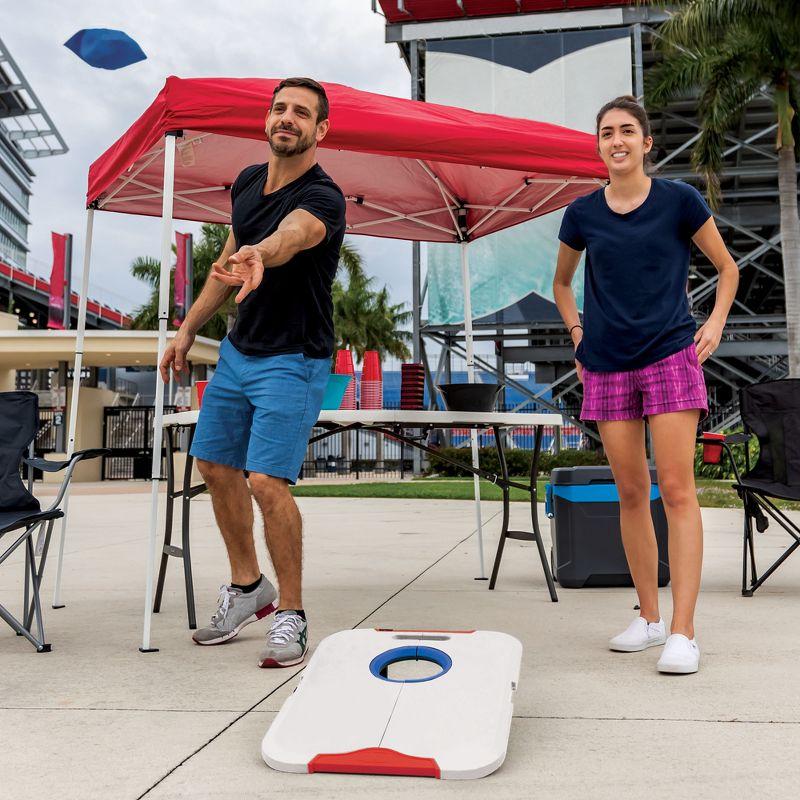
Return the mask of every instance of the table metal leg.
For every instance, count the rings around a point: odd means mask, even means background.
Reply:
[[[191,500],[194,495],[190,485],[193,462],[193,458],[187,450],[186,467],[184,478],[184,488],[182,496],[182,551],[186,596],[189,629],[197,629],[195,602],[194,597],[190,545],[190,514]],[[194,431],[192,427],[189,437],[189,447],[190,449]]]
[[[543,431],[543,426],[539,425],[536,430],[534,453],[531,463],[530,479],[531,483],[531,492],[530,499],[532,524],[539,553],[549,592],[552,601],[557,603],[558,599],[553,579],[549,560],[546,553],[538,520],[538,469]]]
[[[159,614],[162,598],[168,560],[171,553],[171,541],[173,525],[175,492],[174,481],[174,445],[172,428],[166,428],[165,433],[166,455],[166,479],[167,483],[165,525],[165,531],[159,570],[154,601],[153,612]]]
[[[498,482],[503,490],[503,525],[493,567],[489,588],[491,590],[495,588],[506,539],[512,539],[536,542],[550,596],[553,603],[558,600],[549,564],[544,547],[538,522],[537,503],[537,489],[538,467],[543,430],[541,426],[536,426],[535,442],[530,474],[530,505],[533,531],[508,530],[508,519],[510,504],[510,479],[500,432],[497,427],[493,427],[501,470],[502,483]]]
[[[183,484],[180,492],[175,491],[174,451],[173,429],[169,428],[165,431],[166,441],[167,504],[164,542],[154,603],[154,613],[160,612],[167,566],[170,556],[182,559],[183,565],[189,629],[196,629],[196,620],[190,547],[190,504],[193,497],[205,490],[205,484],[191,487],[191,477],[194,458],[189,454],[195,428],[190,425],[188,438],[187,453],[183,477]],[[179,496],[181,500],[181,547],[176,546],[171,543],[174,519],[174,504]]]
[[[498,546],[494,562],[489,585],[489,589],[493,590],[495,586],[504,549],[505,541],[508,536],[508,532],[510,512],[510,490],[508,484],[508,469],[503,446],[499,433],[499,428],[493,428],[495,436],[495,440],[501,471],[502,482],[501,487],[503,494],[503,519]]]

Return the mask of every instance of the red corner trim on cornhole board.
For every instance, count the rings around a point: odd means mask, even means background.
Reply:
[[[328,773],[371,774],[441,778],[440,769],[435,759],[407,755],[387,748],[372,747],[346,753],[318,754],[308,764],[308,774],[322,772]]]
[[[475,630],[451,630],[417,629],[399,629],[377,628],[375,630],[379,632],[413,633],[431,633],[454,634],[471,634],[475,633]]]

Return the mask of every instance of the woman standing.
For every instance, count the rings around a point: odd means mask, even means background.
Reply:
[[[653,144],[647,114],[633,97],[624,96],[607,103],[597,115],[598,150],[609,171],[609,185],[574,201],[566,210],[559,235],[561,241],[553,289],[555,300],[576,348],[576,369],[585,389],[581,418],[596,421],[619,493],[622,541],[639,600],[640,614],[624,632],[609,640],[612,651],[632,652],[665,644],[658,666],[660,672],[693,673],[699,669],[700,651],[695,638],[694,617],[702,566],[702,521],[693,477],[697,422],[707,414],[707,394],[701,365],[717,348],[738,284],[738,270],[719,233],[707,204],[693,186],[648,176],[644,164]],[[660,614],[657,583],[658,551],[650,509],[650,479],[645,450],[645,417],[650,426],[660,489],[668,522],[673,611],[669,638]],[[690,313],[687,288],[690,248],[693,241],[720,272],[714,311],[698,330]],[[586,249],[584,314],[582,327],[571,285],[582,251]]]

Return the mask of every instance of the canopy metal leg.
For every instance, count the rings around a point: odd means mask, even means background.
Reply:
[[[471,299],[471,284],[469,272],[468,251],[468,242],[461,242],[461,253],[462,279],[464,297],[464,318],[466,343],[468,382],[475,383],[472,316]],[[488,580],[485,571],[482,523],[480,492],[480,481],[478,475],[473,474],[474,487],[475,507],[479,562],[479,575],[475,580]],[[470,434],[473,468],[479,469],[479,460],[477,430],[471,429]]]
[[[155,407],[153,427],[153,452],[151,476],[151,510],[147,557],[143,634],[141,652],[157,652],[157,648],[151,648],[150,642],[153,602],[153,595],[158,518],[159,490],[163,428],[164,385],[157,367],[156,378]],[[165,137],[162,218],[162,241],[159,292],[159,316],[157,365],[161,362],[165,351],[169,305],[173,201],[176,134],[170,131]]]
[[[81,290],[79,300],[79,308],[70,407],[66,458],[70,459],[74,453],[81,373],[82,369],[89,277],[90,272],[94,209],[90,207],[87,211],[87,218]],[[61,587],[64,551],[68,520],[68,511],[71,482],[67,486],[63,499],[62,508],[64,515],[62,519],[52,608],[56,609],[64,607],[61,598]]]

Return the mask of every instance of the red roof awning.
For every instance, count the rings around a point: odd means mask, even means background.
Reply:
[[[325,84],[331,107],[331,129],[318,152],[318,161],[342,189],[348,199],[347,232],[391,238],[448,242],[479,237],[558,209],[596,187],[607,174],[592,135],[553,125],[369,93],[336,84]],[[229,187],[244,166],[267,161],[268,152],[263,122],[277,79],[184,79],[170,77],[152,105],[90,168],[87,202],[102,210],[154,216],[161,216],[165,133],[179,130],[175,174],[174,217],[182,219],[228,223],[230,218]]]
[[[634,0],[572,0],[459,0],[404,0],[403,6],[405,10],[400,10],[397,0],[380,0],[381,9],[389,23],[417,22],[473,17],[510,15],[604,7],[617,7],[631,5]]]

